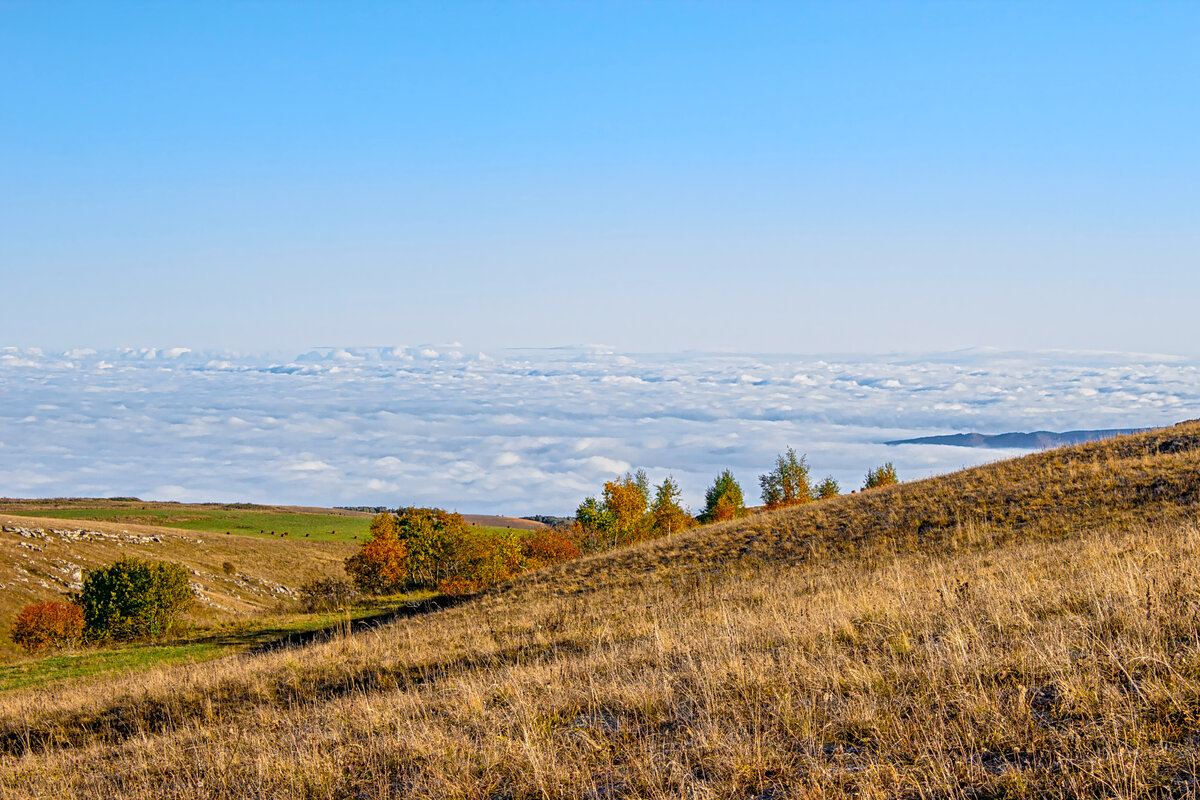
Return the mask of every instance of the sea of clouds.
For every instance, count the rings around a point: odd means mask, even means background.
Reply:
[[[701,507],[704,489],[721,469],[731,468],[753,503],[758,501],[758,477],[789,444],[807,456],[815,479],[832,474],[846,490],[859,487],[868,468],[891,459],[904,479],[920,478],[1020,453],[922,445],[884,446],[886,440],[945,433],[1150,427],[1200,416],[1200,365],[1193,359],[1163,355],[1061,352],[1015,353],[979,350],[924,355],[810,356],[695,353],[635,354],[585,347],[474,353],[460,347],[424,347],[326,348],[291,357],[241,356],[176,348],[52,352],[31,348],[0,348],[0,497],[138,496],[144,499],[326,505],[434,505],[475,513],[568,514],[606,479],[643,467],[654,481],[674,474],[693,508]]]

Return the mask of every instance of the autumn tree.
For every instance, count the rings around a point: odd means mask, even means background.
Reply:
[[[706,506],[704,512],[700,516],[700,521],[707,523],[731,519],[744,515],[745,511],[742,490],[729,469],[725,469],[715,480],[713,484],[705,493]]]
[[[461,515],[434,508],[409,507],[398,509],[396,516],[400,540],[406,545],[408,553],[408,582],[411,587],[434,588],[450,576],[459,557],[459,550],[468,528]]]
[[[685,530],[695,525],[695,519],[680,505],[681,493],[678,484],[669,476],[656,488],[655,498],[650,507],[651,529],[657,536],[667,535]]]
[[[513,530],[503,532],[464,527],[454,549],[450,560],[446,563],[437,587],[440,592],[451,595],[469,594],[508,579],[520,571],[522,564],[522,548],[519,534]]]
[[[812,499],[814,493],[809,481],[809,469],[805,456],[797,457],[795,450],[789,446],[784,453],[777,457],[775,469],[759,477],[764,502],[767,508],[771,509],[808,502]]]
[[[586,498],[577,509],[573,535],[580,549],[586,552],[595,552],[639,541],[649,535],[651,524],[648,512],[649,502],[649,482],[645,472],[641,469],[636,473],[628,473],[604,484],[602,500],[591,497]]]
[[[612,515],[613,525],[614,547],[636,542],[646,537],[649,533],[650,521],[647,514],[649,503],[649,482],[643,469],[634,474],[626,473],[624,477],[605,483],[603,492],[605,509]]]
[[[411,580],[408,560],[409,552],[407,543],[401,539],[400,525],[396,517],[388,513],[381,513],[372,520],[369,537],[357,553],[346,560],[345,569],[359,591],[368,594],[388,594],[403,591]]]
[[[828,476],[814,487],[815,496],[820,499],[824,499],[840,495],[840,485],[832,476]]]
[[[897,474],[893,463],[889,461],[879,467],[869,470],[866,476],[863,490],[893,485],[899,482]]]

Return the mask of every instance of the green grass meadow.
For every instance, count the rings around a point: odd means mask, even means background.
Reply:
[[[151,525],[182,529],[250,536],[281,536],[286,532],[289,538],[305,538],[318,541],[348,541],[365,539],[371,522],[371,517],[329,515],[316,513],[265,511],[242,509],[174,509],[161,507],[133,508],[78,508],[37,510],[35,515],[47,518],[93,520],[118,523]]]

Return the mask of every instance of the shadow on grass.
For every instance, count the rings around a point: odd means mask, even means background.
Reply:
[[[269,629],[255,632],[253,640],[258,642],[244,653],[255,654],[304,646],[320,641],[326,641],[335,636],[348,633],[355,633],[378,628],[400,619],[423,615],[456,606],[471,598],[467,597],[437,596],[405,603],[396,607],[358,618],[345,617],[332,624],[307,630]],[[242,638],[240,642],[245,643],[248,639]]]

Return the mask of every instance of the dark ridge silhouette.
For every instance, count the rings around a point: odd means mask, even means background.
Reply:
[[[922,437],[884,442],[887,445],[915,444],[926,445],[942,445],[981,448],[999,448],[1040,450],[1095,441],[1151,431],[1157,428],[1138,428],[1132,429],[1079,430],[1063,432],[1042,431],[1026,432],[1013,432],[990,435],[976,432]]]

